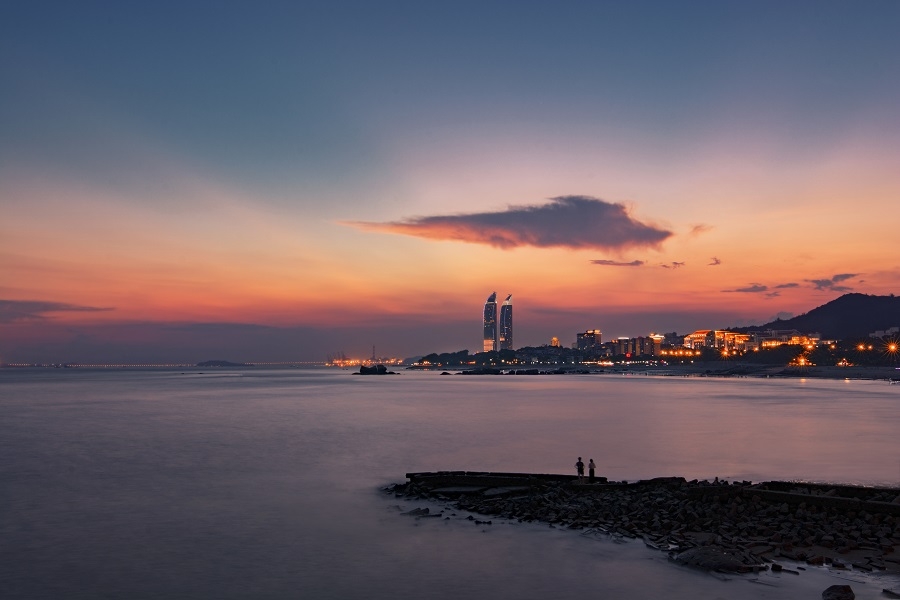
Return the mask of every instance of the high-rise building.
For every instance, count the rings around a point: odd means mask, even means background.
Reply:
[[[486,352],[498,350],[498,333],[497,312],[496,291],[489,296],[484,306],[483,319],[484,342],[483,351]]]
[[[499,327],[498,350],[513,350],[513,331],[512,296],[510,293],[501,306],[500,311]]]

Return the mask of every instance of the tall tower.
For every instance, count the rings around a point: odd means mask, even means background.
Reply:
[[[484,306],[483,320],[484,340],[483,351],[487,352],[497,350],[498,333],[497,320],[497,311],[496,292],[493,292],[487,300]]]
[[[498,346],[499,350],[513,350],[513,333],[512,296],[510,293],[500,307]]]

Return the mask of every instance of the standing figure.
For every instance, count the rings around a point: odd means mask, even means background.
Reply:
[[[588,469],[589,477],[588,479],[589,483],[595,483],[595,470],[596,466],[592,458],[589,460]]]
[[[584,480],[584,464],[582,461],[582,457],[578,457],[578,459],[575,465],[578,477],[578,482],[583,484]]]

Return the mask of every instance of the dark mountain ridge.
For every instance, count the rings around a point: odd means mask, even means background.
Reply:
[[[802,333],[819,332],[824,339],[833,339],[842,340],[854,338],[863,338],[878,330],[886,330],[892,327],[900,326],[900,297],[871,295],[859,293],[849,293],[799,316],[784,320],[779,319],[761,326],[738,328],[733,330],[748,331],[756,331],[770,329],[778,329],[782,330],[795,329]]]

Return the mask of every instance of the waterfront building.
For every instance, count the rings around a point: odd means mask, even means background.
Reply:
[[[712,330],[698,330],[684,337],[683,344],[685,348],[696,350],[707,346],[712,345],[709,336]]]
[[[770,330],[748,333],[739,333],[726,330],[698,330],[684,337],[684,347],[691,349],[711,348],[727,352],[756,350],[777,347],[783,345],[801,345],[813,348],[819,341],[821,336],[817,333],[805,335],[795,330]]]
[[[817,333],[803,334],[796,330],[765,330],[767,331],[757,333],[754,346],[763,349],[775,348],[784,345],[798,345],[805,346],[809,349],[813,349],[820,341],[821,335]]]
[[[513,350],[513,329],[512,296],[510,293],[502,304],[500,308],[498,336],[498,350]]]
[[[484,306],[483,319],[483,352],[498,351],[498,330],[496,292],[493,292],[488,298]]]

